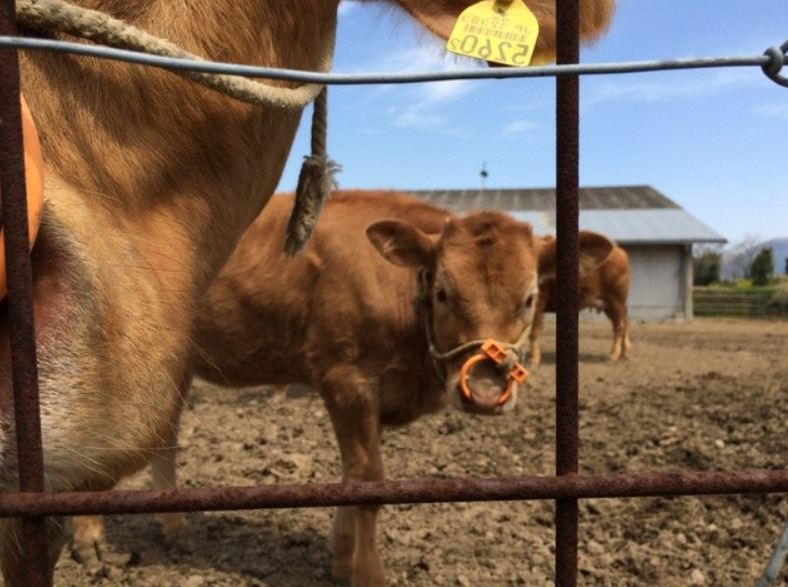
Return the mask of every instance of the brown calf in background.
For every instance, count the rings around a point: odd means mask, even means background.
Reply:
[[[578,310],[591,309],[604,313],[610,319],[613,330],[613,342],[609,357],[612,362],[627,357],[631,346],[628,331],[628,314],[627,303],[629,287],[629,263],[628,256],[624,249],[616,245],[608,258],[593,271],[581,276],[579,283],[579,303]],[[539,365],[541,361],[541,351],[539,340],[543,327],[544,314],[547,312],[556,313],[556,280],[553,272],[540,277],[539,296],[536,306],[533,325],[530,335],[530,345],[529,362],[533,365]],[[554,242],[554,236],[540,237],[542,243]],[[597,234],[590,231],[580,231],[580,239],[585,234]]]

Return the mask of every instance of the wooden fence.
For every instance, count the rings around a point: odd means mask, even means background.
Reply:
[[[699,316],[735,316],[758,317],[788,317],[788,292],[780,290],[748,291],[737,291],[696,287],[693,291],[693,299],[694,315]]]

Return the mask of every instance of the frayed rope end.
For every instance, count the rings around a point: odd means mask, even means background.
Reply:
[[[293,257],[301,251],[310,237],[317,222],[324,203],[330,195],[331,191],[339,186],[333,174],[341,171],[341,166],[328,158],[312,155],[305,158],[300,173],[296,191],[294,207],[287,227],[284,251],[289,257]]]

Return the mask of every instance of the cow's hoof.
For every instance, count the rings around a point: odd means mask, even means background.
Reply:
[[[176,513],[161,513],[156,515],[156,519],[161,525],[165,546],[171,547],[178,543],[185,532],[186,524],[186,520],[183,513],[178,512]]]
[[[78,562],[88,567],[100,565],[102,558],[101,546],[105,538],[103,519],[101,516],[77,516],[72,519],[73,533],[73,538],[71,554],[72,558]]]
[[[352,587],[385,587],[386,583],[382,568],[370,568],[366,569],[357,569],[353,574]]]
[[[82,542],[73,544],[71,552],[71,558],[89,569],[98,568],[102,565],[102,557],[101,546],[99,542],[93,542],[87,543]]]
[[[345,582],[352,578],[352,557],[343,557],[341,558],[335,557],[332,564],[332,580],[337,581]]]

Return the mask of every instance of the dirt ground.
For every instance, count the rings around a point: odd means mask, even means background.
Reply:
[[[788,321],[697,320],[688,324],[632,324],[633,355],[629,360],[613,365],[604,360],[611,340],[607,323],[581,323],[581,473],[653,472],[785,467],[788,445],[785,427],[788,408]],[[753,496],[605,499],[580,501],[580,585],[697,585],[754,585],[788,515],[787,495]],[[109,517],[103,563],[86,568],[63,553],[56,571],[56,586],[108,585],[201,587],[216,586],[331,586],[329,545],[330,509],[285,510],[188,514],[189,530],[176,547],[165,549],[160,528],[151,515]],[[391,585],[428,586],[553,585],[553,502],[496,502],[488,503],[387,506],[380,516],[379,543]],[[223,390],[197,382],[191,408],[184,418],[179,473],[185,487],[338,481],[339,459],[328,419],[319,397],[306,389],[293,389],[284,400],[269,390]],[[530,475],[551,475],[554,471],[554,332],[548,325],[543,366],[533,374],[515,412],[503,417],[485,418],[447,411],[385,434],[384,456],[389,479]],[[144,489],[150,483],[146,470],[125,486]],[[783,570],[776,584],[788,586],[788,569]]]

